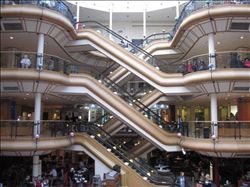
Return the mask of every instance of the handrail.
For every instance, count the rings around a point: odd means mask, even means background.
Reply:
[[[132,106],[132,105],[136,105],[135,106],[139,111],[144,113],[144,116],[149,117],[147,118],[153,117],[153,118],[160,128],[162,128],[166,123],[161,117],[141,102],[137,99],[136,99],[129,93],[123,90],[122,88],[107,77],[102,77],[102,75],[101,75],[96,79],[103,81],[104,85],[110,88],[113,88],[115,93],[115,94],[119,95],[120,94],[122,99],[124,100]]]
[[[113,31],[109,29],[109,28],[102,24],[96,21],[81,21],[74,24],[77,25],[82,24],[83,26],[83,28],[91,28],[91,26],[87,25],[88,24],[95,24],[101,27],[101,29],[104,29],[107,33],[111,35],[111,37],[114,42],[114,38],[112,38],[113,37],[114,37],[119,40],[117,42],[117,43],[126,48],[127,47],[131,47],[130,53],[134,53],[139,51],[141,53],[136,55],[140,56],[138,55],[142,54],[144,59],[147,59],[148,63],[156,67],[157,67],[161,64],[165,64],[168,62],[164,62],[153,56],[152,55],[141,48],[135,45],[131,42],[125,38]],[[94,27],[94,28],[98,30],[99,28]],[[121,42],[125,43],[124,44],[123,46]],[[93,25],[92,26],[93,29]]]
[[[172,179],[166,178],[163,180],[157,179],[158,175],[151,176],[152,171],[157,174],[156,170],[148,166],[136,159],[132,159],[126,151],[113,142],[111,138],[107,138],[108,134],[99,127],[92,123],[84,122],[64,122],[59,125],[55,126],[56,121],[47,123],[45,121],[44,127],[42,131],[41,136],[48,134],[48,130],[51,130],[51,136],[56,135],[59,130],[63,130],[64,132],[61,136],[74,136],[73,132],[85,132],[90,135],[91,138],[94,138],[100,143],[107,148],[107,150],[113,153],[123,161],[125,165],[129,166],[141,175],[151,182],[157,184],[163,184],[170,185],[175,181]],[[3,125],[4,120],[0,120],[0,124],[1,132],[8,129],[4,129],[4,127],[10,127],[12,132],[13,130],[16,134],[11,133],[11,139],[12,137],[16,138],[18,136],[18,130],[22,131],[21,127],[30,129],[24,134],[20,134],[20,136],[30,136],[33,138],[38,138],[32,136],[33,128],[33,122],[29,122],[28,126],[24,123],[23,125],[19,124],[18,125],[15,123],[21,123],[26,121],[19,121],[7,120],[4,122],[11,122],[6,124],[7,126]]]
[[[159,40],[167,39],[168,42],[172,40],[173,36],[169,33],[165,33],[161,32],[163,33],[155,33],[150,35],[144,39],[143,38],[143,42],[142,46],[144,46],[149,44],[154,41]],[[157,37],[157,36],[163,36],[158,38]]]
[[[52,0],[48,1],[44,0],[30,0],[32,1],[20,0],[13,1],[11,0],[7,1],[1,0],[0,3],[2,5],[9,5],[24,4],[35,5],[42,8],[46,8],[50,9],[55,10],[60,13],[62,14],[69,19],[72,24],[76,23],[75,22],[75,19],[73,15],[68,6],[68,5],[65,4],[63,0]]]
[[[101,132],[99,131],[105,132],[104,130],[96,126],[94,126],[90,124],[88,124],[87,127],[89,127],[89,131],[90,135],[94,136],[94,138],[107,147],[108,147],[108,151],[112,152],[121,159],[122,159],[125,164],[125,165],[129,165],[131,167],[143,176],[146,177],[147,177],[147,179],[156,184],[172,184],[172,182],[165,181],[163,182],[157,181],[155,178],[151,177],[149,173],[152,171],[154,171],[154,169],[149,167],[150,168],[149,172],[147,168],[145,168],[143,163],[139,162],[135,159],[131,159],[127,152],[122,149],[122,148],[118,146],[114,143],[112,141],[109,137],[109,139],[104,138],[99,134],[97,134]],[[87,125],[85,124],[80,124],[83,125]]]
[[[225,5],[223,4],[229,5],[227,4],[239,5],[246,4],[250,4],[250,2],[249,0],[245,0],[227,1],[219,1],[209,0],[203,1],[195,0],[191,0],[187,3],[186,3],[182,10],[178,19],[172,31],[171,35],[174,36],[179,28],[179,27],[185,18],[189,16],[189,15],[195,11],[200,10],[198,9],[209,8],[212,6]]]

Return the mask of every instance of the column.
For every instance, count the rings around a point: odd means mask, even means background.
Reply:
[[[33,161],[32,174],[32,178],[34,182],[34,178],[39,176],[39,169],[40,165],[39,160],[39,156],[33,156]]]
[[[76,15],[76,20],[77,24],[76,25],[76,29],[80,28],[79,27],[79,23],[77,22],[79,22],[80,14],[80,7],[77,1],[76,3],[77,10]]]
[[[217,112],[218,114],[217,108],[218,110],[217,101],[217,97],[215,93],[211,93],[213,94],[210,94],[211,110],[211,124],[217,124],[214,126],[212,126],[211,131],[212,131],[211,134],[216,136],[217,138],[218,136],[218,124],[217,126],[218,121],[218,117]]]
[[[34,125],[33,136],[36,137],[36,135],[40,135],[40,128],[41,112],[41,93],[36,93],[35,96],[35,104],[34,119]]]
[[[214,33],[210,33],[209,35],[208,33],[208,48],[209,52],[208,50],[209,56],[209,69],[211,70],[215,70],[216,66],[215,51]]]
[[[13,68],[20,67],[20,63],[19,65],[20,62],[17,62],[16,59],[16,54],[17,48],[8,48],[9,53],[7,55],[8,61],[7,59],[6,67],[11,68]]]
[[[146,38],[146,6],[143,12],[143,38]]]
[[[43,69],[43,61],[44,45],[44,34],[40,33],[38,36],[38,40],[37,55],[37,70],[39,70],[39,71]]]
[[[112,30],[112,23],[113,9],[113,4],[111,4],[111,6],[109,10],[109,29]],[[111,39],[112,39],[112,35],[110,32],[109,37]]]
[[[213,180],[216,186],[219,187],[220,185],[219,170],[219,161],[217,157],[214,157],[213,160]]]
[[[178,20],[179,16],[179,14],[180,10],[179,12],[180,1],[178,1],[176,5],[176,15],[175,20]]]

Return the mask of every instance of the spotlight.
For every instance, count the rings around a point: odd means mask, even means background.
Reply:
[[[182,150],[183,155],[186,155],[186,152],[184,148],[180,149]]]
[[[215,140],[216,139],[216,135],[214,134],[211,136],[212,140]]]
[[[73,137],[74,137],[75,133],[74,135],[74,132],[70,132],[70,136]]]
[[[38,135],[37,133],[35,136],[36,139],[39,139],[40,137],[39,133]]]
[[[182,135],[179,131],[177,134],[178,137],[181,137]]]

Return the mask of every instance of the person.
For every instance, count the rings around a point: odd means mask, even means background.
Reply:
[[[34,180],[34,187],[42,187],[42,183],[40,179],[37,177],[35,177]]]
[[[202,171],[201,170],[199,182],[202,184],[204,184],[206,178],[205,177],[205,173]]]
[[[188,61],[187,64],[187,73],[191,73],[193,70],[193,66],[191,62],[192,61]]]
[[[53,72],[54,68],[54,61],[52,57],[50,57],[48,61],[48,70],[52,70]]]
[[[204,187],[211,187],[212,185],[212,180],[211,182],[210,175],[208,174],[205,175]]]
[[[181,134],[185,133],[183,131],[183,124],[182,120],[181,115],[178,115],[178,120],[177,118],[178,122],[177,120],[178,124],[178,132],[182,133]]]
[[[21,67],[24,68],[28,69],[31,64],[31,62],[29,58],[28,59],[28,55],[25,54],[23,58],[20,62],[21,63]]]
[[[49,174],[50,176],[50,186],[53,186],[54,179],[55,181],[57,177],[57,172],[55,168],[56,167],[52,167],[52,168]]]
[[[188,185],[186,179],[184,175],[184,172],[180,172],[180,176],[177,177],[176,183],[181,187],[188,187]]]
[[[249,68],[250,68],[250,62],[249,58],[245,58],[243,63],[244,65],[244,67]]]

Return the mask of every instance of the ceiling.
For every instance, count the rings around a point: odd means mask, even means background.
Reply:
[[[146,12],[146,18],[147,22],[165,22],[163,23],[170,22],[174,22],[176,15],[176,8],[177,7],[173,6],[169,8],[164,8],[156,10]],[[79,21],[88,21],[90,20],[105,23],[109,23],[110,18],[109,11],[103,11],[95,9],[84,7],[80,7],[80,10]],[[126,21],[133,22],[143,22],[143,14],[140,10],[140,12],[113,12],[113,14],[112,18],[113,22],[122,22]],[[73,15],[76,15],[76,6],[75,4],[67,3],[69,5],[71,12],[72,10]],[[135,6],[131,0],[129,4],[131,7]],[[180,10],[182,9],[183,5],[180,5]],[[153,2],[155,1],[151,1],[151,3]]]

